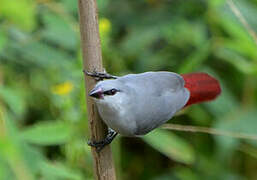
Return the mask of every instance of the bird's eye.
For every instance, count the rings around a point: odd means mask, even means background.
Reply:
[[[112,95],[116,94],[117,90],[115,89],[110,89],[112,90],[105,91],[104,94],[107,95]]]

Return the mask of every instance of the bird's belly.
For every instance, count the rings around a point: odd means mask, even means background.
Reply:
[[[120,134],[124,136],[135,136],[135,132],[137,128],[136,126],[136,122],[133,115],[132,114],[128,114],[123,108],[123,110],[117,107],[113,107],[98,105],[98,110],[101,117],[106,124],[111,128]]]

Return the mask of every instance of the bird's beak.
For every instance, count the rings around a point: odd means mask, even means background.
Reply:
[[[89,96],[99,99],[102,99],[103,97],[103,90],[101,88],[97,87],[97,88],[92,89],[89,94]]]

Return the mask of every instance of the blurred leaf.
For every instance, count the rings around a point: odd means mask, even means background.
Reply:
[[[14,176],[10,169],[10,166],[9,168],[8,164],[4,158],[6,157],[1,157],[1,153],[0,155],[0,179],[5,180],[14,179]]]
[[[205,105],[212,114],[213,115],[218,118],[224,117],[227,114],[229,114],[239,107],[239,103],[232,93],[227,87],[225,82],[223,82],[222,77],[220,77],[214,72],[208,68],[205,67],[202,71],[212,75],[214,77],[219,81],[221,88],[222,91],[221,92],[220,96],[218,96],[215,100],[205,103]]]
[[[34,29],[36,23],[35,20],[35,1],[31,0],[0,0],[0,5],[1,3],[0,10],[0,17],[4,17],[5,18],[10,22],[16,24],[21,28],[25,30],[30,31]]]
[[[55,67],[66,66],[70,64],[73,58],[69,56],[66,52],[58,50],[46,44],[39,42],[33,42],[29,43],[23,44],[12,43],[8,46],[5,53],[7,54],[6,56],[14,54],[19,54],[20,56],[15,57],[11,57],[9,60],[24,64],[24,65],[29,64],[29,65],[33,64],[37,64],[41,67],[53,68]],[[21,59],[22,57],[23,61]]]
[[[181,73],[181,74],[195,71],[199,65],[200,66],[206,60],[210,52],[210,44],[211,43],[207,42],[198,47],[200,49],[198,49],[191,54],[190,56],[185,59],[184,64],[183,62],[178,72]]]
[[[97,1],[99,12],[103,12],[107,7],[107,5],[108,5],[110,0],[97,0]]]
[[[20,141],[18,132],[19,133],[12,115],[7,113],[5,113],[4,119],[6,131],[5,132],[5,136],[0,136],[0,160],[2,156],[7,164],[7,166],[5,167],[11,168],[6,172],[11,171],[11,175],[13,175],[16,177],[20,177],[17,179],[25,179],[30,180],[34,179],[34,175],[28,165],[24,156],[25,155],[23,147],[26,146]],[[34,159],[33,164],[34,165],[38,162]]]
[[[143,52],[146,48],[150,46],[153,41],[157,40],[158,36],[160,30],[157,28],[145,28],[141,29],[139,28],[131,31],[127,36],[122,45],[122,48],[125,54],[129,56],[131,56],[139,54]],[[139,37],[140,35],[140,39]]]
[[[4,32],[0,30],[0,54],[2,50],[6,44],[8,40],[5,33]],[[0,27],[1,29],[1,25]]]
[[[206,109],[201,106],[193,106],[187,109],[184,110],[186,111],[190,111],[186,114],[195,121],[198,125],[207,126],[209,125],[210,114],[206,111]]]
[[[77,46],[78,42],[78,38],[77,35],[72,28],[70,24],[61,17],[50,13],[48,13],[44,15],[43,18],[45,24],[45,28],[42,32],[42,37],[50,42],[51,42],[61,47],[63,47],[67,49],[74,50]]]
[[[203,45],[208,43],[208,34],[206,26],[198,22],[189,22],[183,19],[174,19],[173,21],[165,26],[161,27],[165,38],[169,43],[184,49],[185,47],[190,45],[195,47],[199,49],[203,49]]]
[[[240,12],[246,20],[249,25],[256,31],[257,29],[257,24],[256,20],[257,14],[256,4],[254,4],[254,1],[237,0],[235,1],[234,2],[234,3]],[[233,16],[235,16],[234,13]]]
[[[253,42],[249,43],[249,41],[244,41],[238,38],[234,39],[236,40],[225,39],[223,40],[223,44],[222,49],[226,51],[226,50],[235,51],[239,53],[237,54],[244,55],[249,58],[249,63],[255,63],[252,61],[255,61],[256,63],[257,55],[256,46]],[[221,48],[216,51],[218,55]],[[233,61],[231,60],[230,60],[231,63]],[[238,60],[234,60],[234,62],[236,61]],[[227,58],[229,58],[228,56]],[[229,62],[229,60],[227,61]]]
[[[83,179],[81,175],[78,173],[64,166],[63,164],[59,163],[55,163],[55,164],[43,162],[40,167],[42,173],[44,177],[44,179],[51,180],[67,179],[72,180],[79,180]]]
[[[209,1],[209,4],[212,6],[216,8],[222,5],[224,5],[225,1],[226,0],[211,0],[213,1]]]
[[[228,62],[235,66],[238,70],[246,74],[250,74],[257,75],[257,63],[246,59],[242,56],[237,53],[230,50],[225,49],[221,48],[216,51],[217,56],[223,59],[223,60]]]
[[[174,170],[176,177],[177,177],[182,180],[196,180],[201,179],[200,177],[196,175],[196,174],[192,169],[185,167],[179,167]]]
[[[62,4],[64,4],[65,8],[72,13],[77,13],[78,12],[78,8],[77,3],[74,2],[69,0],[62,0]]]
[[[0,87],[0,97],[8,106],[17,116],[23,116],[21,115],[25,112],[26,104],[24,97],[24,95],[21,90],[22,89],[12,89],[7,87],[1,86]]]
[[[224,4],[220,9],[219,7],[219,14],[223,17],[219,19],[219,21],[224,29],[229,35],[230,37],[227,38],[222,40],[220,40],[224,42],[219,42],[219,45],[223,48],[221,49],[226,48],[234,50],[240,53],[250,57],[256,60],[257,56],[256,45],[254,41],[248,31],[242,24],[232,11],[228,4]],[[251,7],[253,6],[248,2],[239,0],[234,2],[237,7],[242,14],[246,14],[248,15],[243,18],[245,18],[247,22],[251,20],[256,19],[257,11]],[[252,27],[254,27],[257,31],[257,26],[255,21]],[[239,65],[238,60],[233,60],[238,63]],[[226,59],[230,59],[229,57]]]
[[[234,18],[228,16],[224,16],[221,22],[222,24],[222,25],[229,35],[236,39],[238,38],[245,41],[252,42],[252,40],[249,34],[248,33],[241,24],[238,20],[238,19],[234,17]]]
[[[39,171],[41,167],[41,162],[45,161],[46,158],[45,158],[43,153],[42,153],[41,149],[38,148],[32,145],[27,144],[22,141],[20,144],[20,147],[19,147],[21,155],[23,160],[26,164],[30,171],[31,172],[37,174]]]
[[[22,131],[21,136],[24,140],[30,143],[42,145],[55,145],[62,144],[66,142],[70,139],[71,135],[71,131],[70,127],[67,123],[59,121],[49,121],[47,122],[42,122],[29,127]]]
[[[241,133],[249,134],[257,136],[257,130],[256,132],[257,127],[257,123],[256,119],[257,115],[257,111],[255,110],[248,110],[246,111],[238,111],[234,113],[227,117],[225,117],[216,122],[215,127],[218,129],[226,130],[230,132]],[[219,144],[226,147],[233,144],[234,146],[236,142],[240,141],[238,140],[240,139],[228,139],[228,137],[218,136],[216,138]],[[250,140],[244,140],[246,141],[257,147],[257,141],[252,140],[248,139]],[[234,144],[233,142],[234,140]]]
[[[252,144],[248,144],[244,143],[246,144],[241,144],[239,148],[240,150],[251,156],[256,159],[257,159],[257,148],[251,145]]]
[[[167,173],[156,176],[158,177],[151,178],[151,180],[177,180],[177,179],[173,174],[172,172],[168,173]]]
[[[164,130],[157,129],[142,137],[144,141],[145,141],[154,148],[162,153],[168,157],[174,160],[188,164],[190,164],[194,162],[195,158],[195,156],[192,148],[186,141],[172,133]]]

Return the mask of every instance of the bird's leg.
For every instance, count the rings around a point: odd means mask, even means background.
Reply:
[[[99,141],[95,142],[97,141],[88,141],[88,145],[96,148],[96,151],[99,152],[107,145],[111,143],[114,138],[115,138],[118,133],[113,130],[110,128],[108,128],[108,133],[104,140]]]
[[[95,70],[92,72],[88,72],[90,71],[83,70],[83,71],[87,76],[91,76],[92,77],[97,81],[101,81],[105,79],[116,79],[119,77],[111,75],[105,72],[96,72]]]

